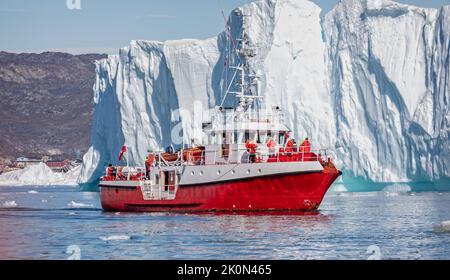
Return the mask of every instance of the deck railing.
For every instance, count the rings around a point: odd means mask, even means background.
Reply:
[[[331,161],[331,154],[328,149],[316,149],[312,150],[311,147],[304,146],[302,147],[297,147],[292,150],[287,150],[283,148],[279,148],[272,151],[269,150],[265,151],[256,151],[253,161],[251,155],[246,148],[232,149],[222,149],[211,151],[203,151],[195,153],[188,153],[188,156],[185,160],[183,156],[184,150],[178,151],[178,155],[177,160],[169,162],[164,160],[156,164],[159,165],[181,165],[185,164],[192,165],[212,165],[234,163],[259,163],[282,162],[290,162],[294,161],[298,162],[315,161],[324,162]],[[230,157],[231,153],[237,153],[238,157],[238,160],[231,160],[237,156]],[[209,159],[207,162],[207,152],[209,155]],[[163,159],[161,154],[159,158]]]
[[[213,165],[232,164],[255,163],[296,162],[308,162],[317,161],[323,164],[330,163],[332,158],[328,149],[320,149],[310,150],[310,147],[296,147],[291,151],[287,151],[283,148],[279,148],[271,151],[256,151],[254,159],[250,154],[247,149],[243,148],[237,149],[222,149],[211,151],[204,151],[193,153],[188,153],[185,159],[184,150],[177,151],[177,159],[172,161],[165,160],[162,153],[158,154],[152,167],[176,166],[187,165]],[[147,176],[145,167],[117,167],[115,175],[105,175],[102,180],[108,180],[112,181],[121,180],[145,180]],[[231,157],[231,153],[237,153],[239,158]],[[206,153],[214,153],[209,155],[209,160],[206,162]],[[156,171],[152,168],[151,173]]]

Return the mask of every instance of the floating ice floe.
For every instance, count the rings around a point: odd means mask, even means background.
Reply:
[[[450,233],[450,220],[448,221],[444,221],[442,222],[438,225],[433,228],[434,231],[437,232],[441,233],[443,232]]]
[[[51,170],[45,163],[40,163],[37,165],[30,166],[24,169],[19,170],[10,172],[0,175],[0,185],[16,186],[17,185],[77,185],[76,180],[82,167],[78,166],[66,173],[56,173]]]
[[[68,207],[75,208],[90,208],[95,207],[91,204],[80,203],[78,202],[72,201],[68,203]]]
[[[383,188],[382,191],[386,196],[397,196],[401,194],[407,194],[411,193],[412,190],[410,186],[405,184],[391,184],[393,185],[389,185]]]
[[[106,236],[100,237],[101,240],[106,241],[113,241],[130,240],[131,238],[131,237],[127,235],[113,235],[109,236]]]
[[[329,191],[332,192],[348,192],[348,189],[342,184],[336,184],[331,187]]]
[[[3,207],[10,208],[16,207],[19,205],[14,201],[7,201],[3,203]]]

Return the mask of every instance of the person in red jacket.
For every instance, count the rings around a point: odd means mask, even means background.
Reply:
[[[300,146],[300,152],[304,152],[307,153],[311,152],[311,142],[310,144],[309,140],[307,136]]]
[[[247,151],[249,154],[249,158],[250,162],[255,162],[256,156],[256,151],[257,145],[251,140],[247,139],[245,144]]]
[[[112,164],[109,164],[107,169],[107,173],[106,171],[108,177],[111,177],[111,179],[116,177],[116,169],[113,165],[112,167]]]
[[[276,145],[276,144],[273,138],[271,137],[269,137],[266,142],[266,145],[269,151],[269,156],[271,156],[275,155],[276,151],[275,147]]]

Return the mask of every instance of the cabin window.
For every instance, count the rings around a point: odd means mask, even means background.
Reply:
[[[155,174],[155,184],[159,184],[160,181],[159,180],[160,176],[159,178],[159,174]]]

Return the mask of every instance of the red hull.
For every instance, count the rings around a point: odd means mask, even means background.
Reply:
[[[192,211],[309,211],[318,208],[326,192],[330,186],[341,173],[334,168],[326,168],[321,172],[289,174],[261,177],[242,180],[191,186],[180,186],[176,194],[176,198],[172,200],[144,200],[140,187],[122,187],[100,186],[102,207],[106,211],[135,211],[146,212],[179,211],[185,212]]]

